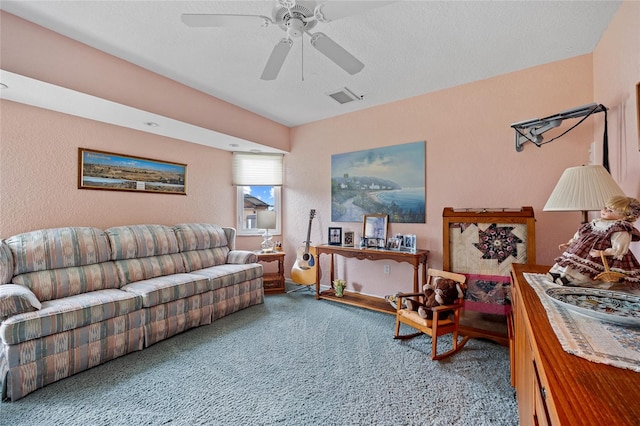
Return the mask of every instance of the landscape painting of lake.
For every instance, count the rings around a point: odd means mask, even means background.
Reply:
[[[388,214],[389,222],[402,223],[425,223],[426,218],[425,189],[425,165],[426,161],[425,141],[367,150],[331,155],[331,180],[332,222],[362,222],[364,214]]]
[[[140,192],[150,192],[186,195],[186,164],[168,162],[87,149],[79,148],[79,170],[78,189],[95,189],[118,190]]]

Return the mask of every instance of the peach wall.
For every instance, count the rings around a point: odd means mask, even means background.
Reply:
[[[339,226],[359,232],[361,225],[354,223],[333,223],[330,219],[330,154],[423,140],[427,140],[427,224],[390,224],[391,233],[417,233],[420,247],[431,250],[430,267],[442,266],[442,207],[509,207],[530,205],[534,207],[536,217],[537,263],[550,264],[558,253],[557,244],[567,241],[579,225],[579,213],[542,212],[542,208],[564,168],[588,163],[590,144],[594,142],[597,160],[601,162],[601,148],[604,114],[594,116],[560,139],[540,148],[527,144],[523,152],[517,153],[513,146],[513,133],[508,124],[526,119],[549,115],[570,108],[594,102],[602,103],[608,107],[612,174],[629,196],[640,195],[640,168],[634,90],[640,74],[640,28],[640,2],[624,2],[593,54],[557,62],[299,127],[292,130],[292,149],[287,170],[287,196],[296,199],[286,206],[287,235],[288,251],[292,251],[304,235],[306,211],[310,208],[318,209],[318,220],[314,223],[312,238],[314,242],[326,241],[327,226]],[[383,262],[363,262],[339,260],[338,274],[347,278],[350,287],[371,294],[383,295],[410,289],[411,267],[391,263],[393,276],[383,276]],[[565,125],[544,135],[548,139],[566,129]],[[322,267],[328,271],[326,259]],[[636,242],[632,250],[638,253]]]
[[[289,128],[280,124],[156,74],[22,19],[0,10],[0,35],[2,40],[0,53],[2,69],[126,105],[255,142],[271,146],[285,151],[289,151]]]
[[[235,195],[235,191],[231,184],[231,153],[202,146],[12,102],[1,100],[0,105],[2,125],[0,132],[0,238],[41,228],[67,226],[95,226],[103,228],[118,225],[145,223],[175,224],[181,222],[209,222],[227,226],[235,226]],[[187,164],[187,196],[77,189],[77,175],[78,147],[90,148]]]
[[[622,5],[610,24],[593,54],[594,82],[594,99],[610,108],[608,112],[608,126],[610,142],[610,159],[612,175],[627,195],[640,199],[640,137],[638,133],[638,113],[635,85],[640,82],[640,12],[640,2],[625,1]],[[602,135],[603,128],[601,123],[594,128],[594,139]],[[640,259],[640,243],[633,243],[632,250]],[[640,227],[640,223],[636,222],[636,227]]]
[[[390,224],[390,233],[412,233],[418,235],[418,246],[431,251],[430,266],[442,267],[442,208],[447,207],[505,207],[534,206],[537,222],[537,257],[539,263],[550,263],[557,254],[557,244],[549,235],[556,234],[567,240],[579,224],[579,213],[547,213],[540,211],[565,168],[587,163],[593,125],[588,121],[561,139],[541,148],[528,144],[520,154],[514,149],[514,133],[508,124],[526,119],[548,115],[569,108],[590,103],[592,98],[591,54],[433,93],[298,127],[292,130],[292,148],[287,167],[287,194],[292,198],[285,201],[287,241],[304,239],[305,213],[310,208],[316,208],[319,214],[312,233],[312,242],[325,241],[327,226],[341,226],[359,232],[360,224],[330,222],[330,154],[425,140],[427,145],[427,224]],[[363,269],[354,261],[346,261],[339,272],[357,285],[367,283],[366,293],[388,294],[388,282],[406,287],[410,281],[411,267],[403,264],[391,264],[394,275],[381,278],[383,262],[363,262]]]
[[[429,265],[435,267],[442,267],[442,211],[444,207],[508,207],[533,206],[537,220],[538,245],[537,252],[538,263],[550,263],[557,254],[557,244],[547,237],[554,234],[567,240],[579,224],[579,213],[546,213],[541,210],[564,168],[587,163],[589,146],[592,140],[593,121],[588,121],[560,139],[541,148],[527,144],[523,152],[516,152],[514,146],[514,131],[508,126],[514,122],[551,114],[592,101],[592,55],[586,55],[440,91],[302,126],[292,129],[292,150],[288,156],[286,213],[288,251],[294,251],[292,242],[304,240],[308,208],[315,208],[319,212],[312,233],[312,242],[326,241],[327,226],[339,226],[360,232],[360,223],[331,223],[330,212],[330,164],[331,154],[426,140],[427,186],[427,224],[390,224],[390,233],[412,233],[418,235],[418,247],[431,250]],[[408,265],[392,263],[393,276],[383,276],[383,262],[341,261],[338,272],[357,288],[365,283],[361,290],[366,293],[382,295],[410,288],[412,268]]]

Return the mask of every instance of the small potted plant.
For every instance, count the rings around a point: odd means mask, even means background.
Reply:
[[[338,297],[343,297],[345,286],[346,288],[346,281],[342,279],[337,279],[333,281],[333,287],[335,292],[335,296]]]

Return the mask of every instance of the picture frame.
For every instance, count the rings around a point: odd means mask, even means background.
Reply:
[[[362,214],[388,213],[390,222],[399,223],[426,223],[426,141],[423,140],[350,152],[331,154],[331,221],[336,223],[347,222],[362,222]],[[359,208],[352,208],[352,204]],[[384,167],[378,166],[384,163]]]
[[[385,243],[387,239],[388,215],[384,214],[365,214],[363,218],[363,237],[367,239],[382,239]],[[376,246],[378,245],[376,242]]]
[[[328,230],[328,244],[331,245],[342,245],[342,228],[340,227],[329,227]]]
[[[78,148],[78,189],[87,189],[121,191],[182,195],[186,195],[187,164],[184,164],[154,159],[83,148]]]
[[[402,237],[402,242],[400,246],[403,251],[415,252],[417,248],[416,244],[417,240],[417,238],[415,234],[408,234],[403,236]]]
[[[344,233],[343,246],[348,247],[354,247],[354,232],[352,231],[345,231]]]
[[[638,137],[638,148],[640,151],[640,83],[639,81],[636,85],[636,111],[637,117]]]
[[[387,247],[388,250],[397,251],[399,251],[401,246],[401,239],[397,237],[390,237],[392,238],[388,238],[388,242]]]

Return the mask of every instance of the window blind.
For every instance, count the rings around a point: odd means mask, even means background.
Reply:
[[[233,153],[232,174],[232,183],[236,186],[249,186],[253,185],[274,186],[281,186],[283,173],[283,154],[261,154],[241,153],[237,152]]]

